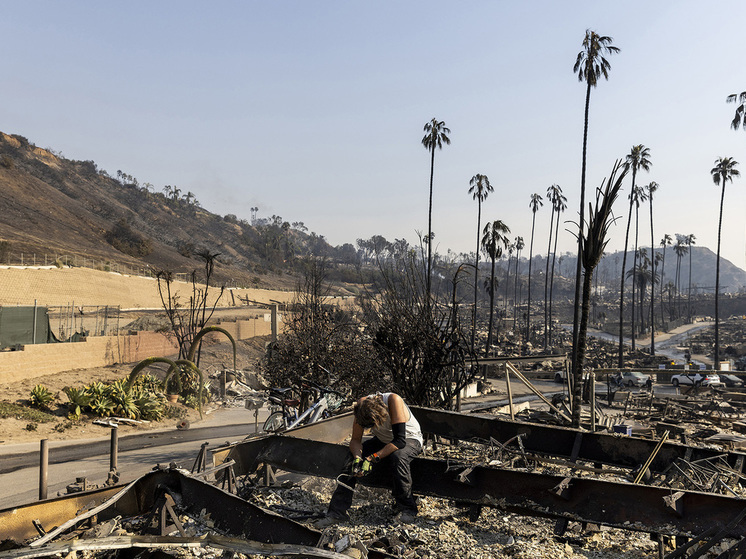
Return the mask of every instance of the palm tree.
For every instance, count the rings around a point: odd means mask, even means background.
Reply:
[[[669,234],[665,234],[663,238],[660,243],[663,249],[661,272],[660,276],[662,285],[664,281],[665,261],[666,246],[670,246],[672,243],[672,239]],[[664,313],[663,298],[663,289],[661,288],[660,300],[661,312],[661,319],[663,320]]]
[[[688,251],[688,247],[686,246],[685,237],[682,235],[676,234],[676,243],[673,248],[677,256],[677,266],[675,276],[675,280],[677,300],[677,318],[681,318],[681,283],[680,279],[681,271],[681,261],[683,257]]]
[[[656,278],[656,273],[655,269],[657,261],[654,245],[653,196],[659,187],[658,183],[651,181],[647,187],[647,194],[649,202],[650,216],[651,247],[652,263],[652,277]],[[650,312],[651,337],[650,350],[652,356],[655,356],[655,330],[654,293],[655,281],[651,281]]]
[[[741,126],[745,132],[746,130],[746,91],[739,94],[732,94],[727,97],[726,102],[738,103],[731,125],[731,129],[738,130]]]
[[[532,267],[533,247],[535,223],[535,217],[538,210],[543,205],[542,198],[537,192],[531,195],[530,205],[529,205],[532,211],[532,224],[530,245],[529,264],[528,283],[527,308],[526,342],[530,342],[530,325],[531,303],[531,283]]]
[[[643,145],[639,144],[632,147],[630,152],[625,159],[625,166],[627,170],[632,170],[632,188],[629,197],[629,211],[626,230],[621,275],[619,323],[619,341],[618,366],[623,368],[623,335],[624,313],[624,297],[625,275],[629,236],[634,200],[633,196],[635,187],[636,175],[638,169],[649,170],[651,164],[649,158],[649,149]]]
[[[476,329],[477,301],[478,293],[478,279],[480,243],[481,219],[481,204],[487,198],[488,194],[494,190],[489,181],[487,175],[477,174],[471,178],[468,193],[473,195],[473,199],[478,201],[477,243],[476,248],[475,264],[474,299],[474,306],[472,316],[472,327],[471,344],[472,352],[474,352]]]
[[[550,284],[549,297],[549,342],[552,343],[552,317],[553,295],[553,282],[555,274],[555,264],[557,252],[557,242],[560,219],[559,218],[561,213],[567,209],[567,199],[561,192],[561,188],[558,186],[559,195],[556,200],[555,204],[557,215],[557,219],[555,223],[554,248],[552,252],[552,260]]]
[[[431,154],[431,167],[429,193],[428,222],[428,234],[427,241],[428,249],[427,272],[427,303],[429,306],[431,290],[432,248],[433,235],[432,230],[432,212],[433,190],[434,162],[435,149],[442,149],[443,144],[450,145],[450,139],[448,135],[451,131],[445,125],[444,121],[438,121],[434,117],[429,122],[424,125],[425,136],[422,139],[422,144]]]
[[[481,242],[483,249],[491,259],[491,275],[488,290],[490,298],[490,306],[487,341],[485,350],[485,354],[489,353],[492,342],[492,336],[494,309],[494,299],[495,289],[497,286],[495,278],[495,263],[497,259],[501,257],[504,248],[508,248],[509,240],[507,236],[510,232],[509,227],[499,220],[496,220],[485,225]]]
[[[578,81],[586,81],[586,91],[584,115],[584,126],[582,156],[581,185],[580,200],[578,246],[578,254],[575,283],[575,298],[573,328],[573,370],[576,368],[580,313],[579,305],[581,293],[581,273],[582,267],[581,256],[585,209],[585,189],[587,144],[590,96],[591,88],[595,87],[602,76],[608,80],[608,75],[611,65],[605,57],[620,52],[619,48],[612,45],[613,38],[606,36],[600,36],[594,31],[587,29],[585,35],[581,50],[577,56],[573,69],[578,76]]]
[[[587,235],[581,239],[580,245],[582,249],[580,256],[585,273],[583,279],[582,304],[578,334],[577,360],[574,364],[573,379],[572,426],[576,428],[580,427],[580,420],[582,383],[582,373],[586,344],[586,336],[590,311],[591,288],[594,271],[603,254],[608,241],[607,237],[609,229],[614,221],[612,210],[613,205],[621,188],[627,170],[617,160],[609,176],[596,191],[595,206],[589,214],[587,226]],[[617,178],[616,174],[621,168],[621,172]]]
[[[514,293],[513,316],[514,319],[513,324],[513,329],[516,330],[516,315],[519,298],[518,285],[519,287],[519,274],[520,252],[525,246],[524,240],[522,236],[516,236],[514,245],[516,250],[516,266],[514,275],[515,277]]]
[[[548,297],[549,293],[550,273],[549,265],[552,252],[552,240],[554,235],[556,251],[555,218],[555,212],[557,215],[557,230],[559,223],[560,205],[565,203],[566,199],[562,194],[562,190],[559,185],[553,184],[547,190],[547,198],[550,202],[552,206],[546,264],[545,277],[544,310],[544,349],[548,349],[549,341],[550,325],[551,317],[549,311]]]
[[[692,246],[695,242],[696,238],[694,234],[690,234],[685,236],[685,241],[688,247],[689,255],[688,287],[687,304],[687,310],[688,322],[691,323],[692,321],[691,308],[691,285],[692,263]]]
[[[635,237],[633,255],[633,278],[636,273],[639,253],[638,249],[639,233],[639,209],[640,203],[646,201],[647,196],[643,187],[634,186],[631,195],[634,199],[635,219]],[[633,351],[635,348],[636,332],[637,327],[635,319],[635,294],[637,285],[633,280],[632,287],[632,313],[631,324],[632,328],[631,347]],[[640,313],[642,326],[644,329],[644,321]]]
[[[715,308],[715,366],[716,370],[720,370],[719,336],[719,284],[721,233],[724,196],[726,183],[741,174],[735,168],[738,163],[730,157],[720,158],[716,159],[715,166],[711,171],[714,183],[719,186],[722,182],[722,185],[719,218],[716,269]]]

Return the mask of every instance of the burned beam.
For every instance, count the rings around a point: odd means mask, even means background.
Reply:
[[[725,526],[744,509],[744,500],[707,493],[682,491],[673,508],[670,499],[671,489],[563,476],[533,473],[464,464],[459,466],[442,460],[418,458],[412,462],[413,488],[415,493],[480,505],[493,506],[516,513],[600,524],[625,529],[676,536],[690,536],[701,533],[712,525]],[[288,471],[329,478],[337,477],[348,452],[346,446],[276,436],[240,443],[232,448],[233,452],[244,457],[239,463],[247,464],[254,460],[254,469],[263,463]],[[374,469],[373,473],[360,479],[360,483],[377,487],[391,487],[388,471]],[[746,524],[733,527],[733,536],[746,536]]]
[[[570,428],[514,421],[483,415],[459,413],[412,406],[412,410],[420,423],[423,432],[451,439],[471,440],[475,439],[488,440],[492,438],[502,443],[520,434],[526,451],[543,455],[571,457],[579,430]],[[629,468],[634,468],[646,462],[657,446],[657,441],[635,437],[582,431],[583,435],[577,456],[578,460]],[[730,466],[734,469],[743,464],[745,454],[741,452],[727,452],[690,446],[665,441],[650,465],[651,472],[663,472],[677,458],[692,460],[712,458],[723,455]]]

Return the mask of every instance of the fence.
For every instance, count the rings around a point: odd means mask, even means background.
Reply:
[[[119,332],[120,324],[120,306],[77,306],[71,304],[63,306],[48,306],[48,312],[50,328],[59,341],[71,341],[76,333],[86,336],[90,335],[97,336],[115,335]]]

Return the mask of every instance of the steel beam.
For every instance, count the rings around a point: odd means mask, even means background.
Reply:
[[[582,434],[577,460],[629,468],[634,468],[646,462],[657,446],[657,441],[631,436],[624,436],[605,433],[594,433],[570,428],[508,420],[486,415],[466,414],[412,406],[411,410],[417,418],[424,433],[428,433],[451,439],[471,440],[475,439],[488,440],[492,438],[503,443],[518,435],[522,435],[523,445],[526,451],[539,454],[570,458],[578,432]],[[739,464],[743,464],[745,452],[727,452],[685,445],[666,441],[650,465],[651,471],[662,472],[677,458],[693,461],[724,455],[731,467],[740,471]]]
[[[670,489],[649,486],[525,472],[464,464],[456,465],[451,461],[417,458],[412,463],[413,489],[416,494],[427,495],[480,505],[492,506],[525,515],[567,519],[573,521],[601,524],[618,528],[677,536],[690,536],[698,534],[713,525],[725,526],[746,508],[746,500],[701,492],[681,491],[673,495]],[[345,446],[276,436],[238,444],[232,451],[242,457],[241,464],[251,464],[255,468],[264,463],[288,471],[334,479],[339,473],[348,452]],[[378,487],[392,487],[387,470],[374,468],[372,473],[360,479],[363,484]],[[733,528],[733,536],[746,536],[746,522]]]

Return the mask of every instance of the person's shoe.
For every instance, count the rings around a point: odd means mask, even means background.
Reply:
[[[313,523],[314,528],[319,530],[323,530],[329,527],[340,523],[345,521],[347,519],[343,518],[329,515],[321,518]]]
[[[402,524],[411,524],[415,522],[416,518],[416,513],[411,511],[406,511],[406,510],[397,513],[394,518],[395,522]]]

